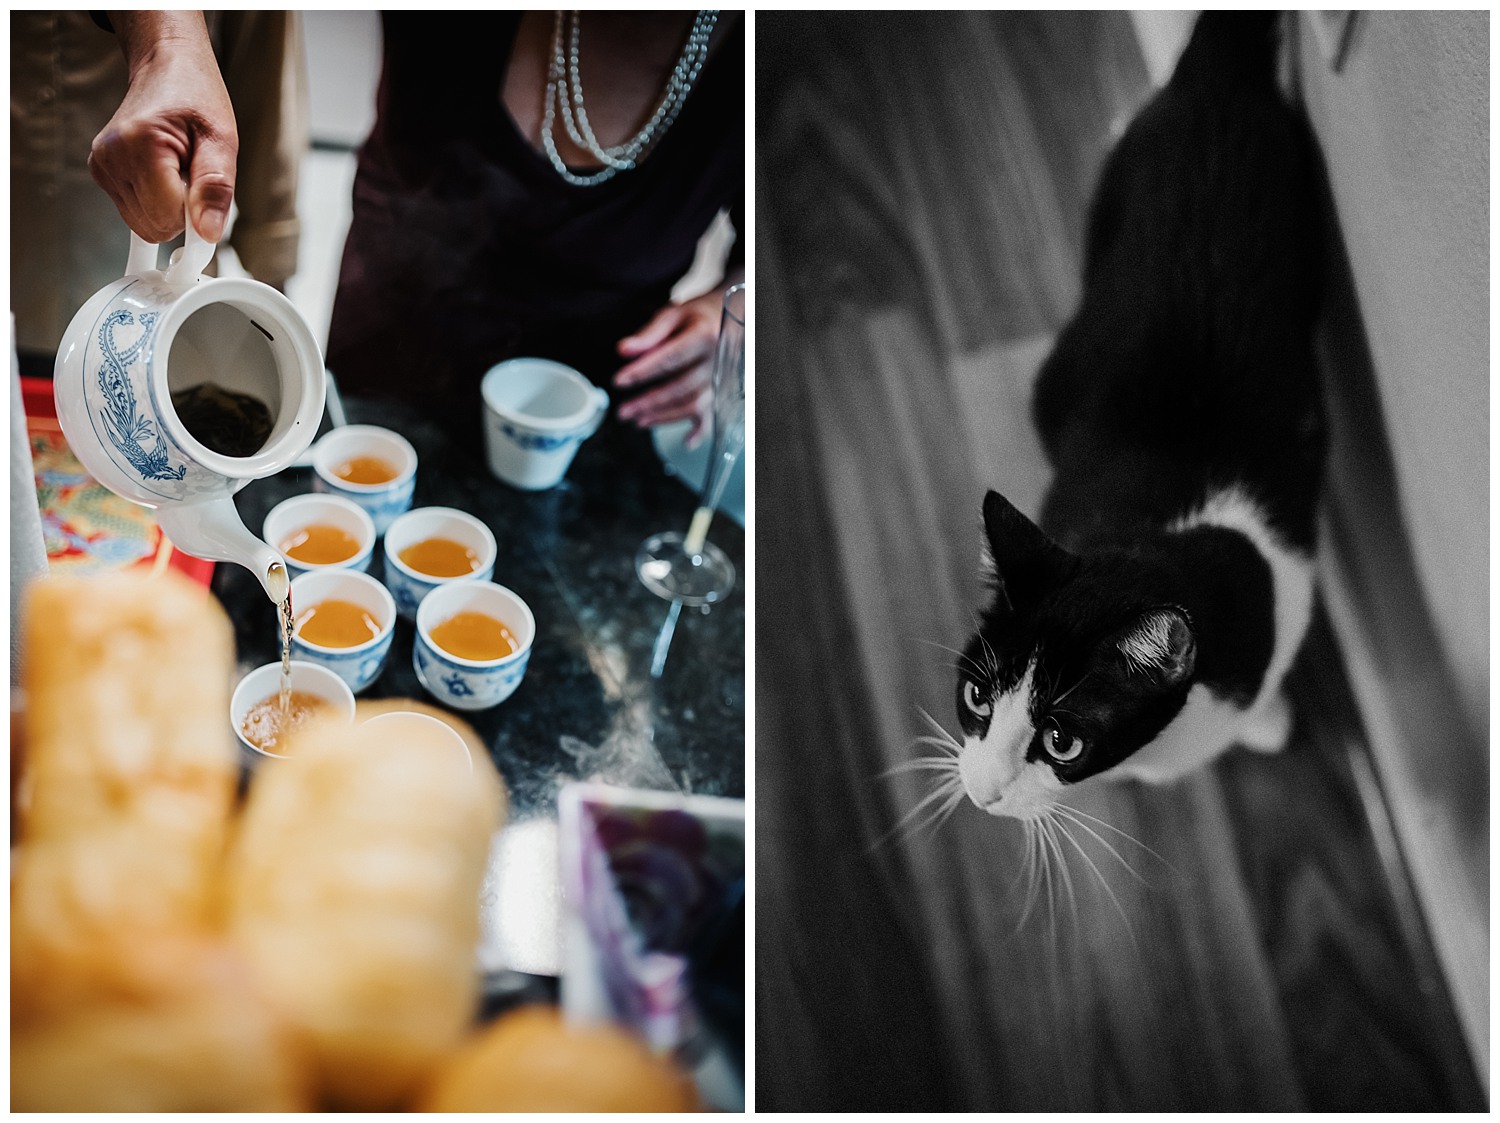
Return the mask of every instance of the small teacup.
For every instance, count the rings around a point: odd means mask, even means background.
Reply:
[[[369,515],[352,501],[338,496],[308,493],[287,499],[272,508],[263,523],[264,540],[285,558],[289,574],[293,577],[306,573],[330,570],[353,570],[363,572],[369,567],[376,539],[375,527]],[[330,528],[348,536],[355,544],[353,553],[340,560],[317,562],[291,557],[284,545],[303,531],[317,527]]]
[[[413,712],[396,711],[379,715],[362,722],[359,728],[383,736],[391,736],[420,749],[438,751],[453,759],[463,759],[471,772],[474,767],[472,753],[462,737],[450,725],[432,716]]]
[[[337,674],[355,694],[360,693],[380,675],[391,646],[397,614],[394,600],[382,584],[365,573],[349,570],[326,570],[299,576],[291,584],[292,606],[299,622],[292,639],[293,658],[319,665]],[[345,646],[314,642],[302,634],[302,622],[309,611],[332,600],[356,605],[368,615],[379,631],[366,640]]]
[[[418,460],[414,448],[403,436],[388,429],[366,425],[351,425],[333,429],[317,442],[313,455],[316,490],[347,498],[361,507],[370,515],[378,535],[383,535],[395,518],[410,509],[414,492]],[[386,469],[393,473],[390,478],[362,482],[362,470],[376,469],[375,475],[384,475]]]
[[[425,507],[412,510],[398,517],[389,527],[384,537],[385,580],[401,615],[413,620],[424,598],[435,589],[457,583],[489,579],[493,573],[497,550],[494,536],[484,522],[465,512],[447,507]],[[445,538],[476,553],[478,566],[469,572],[450,576],[436,576],[413,567],[399,555],[422,542]]]
[[[229,717],[245,759],[252,766],[264,759],[290,759],[286,754],[257,747],[244,733],[245,720],[251,709],[261,702],[277,699],[280,690],[282,667],[280,661],[258,667],[243,678],[232,693]],[[340,677],[324,667],[294,659],[290,665],[291,686],[292,692],[311,695],[323,703],[323,716],[333,716],[352,723],[355,713],[355,701],[352,691]]]
[[[481,394],[485,407],[487,457],[491,470],[501,481],[523,490],[542,490],[560,483],[581,443],[597,430],[608,410],[609,394],[568,366],[541,358],[519,358],[505,361],[490,369],[481,380]]]
[[[503,702],[515,692],[525,674],[536,632],[535,620],[527,604],[514,591],[489,581],[469,581],[436,589],[423,601],[417,613],[413,665],[422,684],[437,701],[459,710],[483,710]],[[433,639],[433,631],[463,612],[475,612],[501,621],[515,639],[515,651],[497,658],[481,659],[465,658],[445,650]]]

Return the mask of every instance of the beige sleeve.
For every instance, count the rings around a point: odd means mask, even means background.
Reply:
[[[234,107],[239,137],[235,200],[238,212],[228,239],[244,267],[258,280],[280,287],[296,272],[300,230],[296,207],[300,165],[309,145],[308,77],[301,12],[257,10],[212,12],[210,26],[225,83]]]

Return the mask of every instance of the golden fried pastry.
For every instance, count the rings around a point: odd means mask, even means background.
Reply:
[[[173,571],[154,576],[130,572],[74,578],[51,576],[33,584],[24,613],[26,766],[21,835],[26,840],[71,837],[126,819],[193,825],[203,832],[205,848],[220,843],[238,779],[238,754],[226,724],[234,637],[225,611],[205,589]]]
[[[155,577],[126,573],[81,578],[49,577],[32,586],[25,609],[26,765],[22,782],[20,845],[13,866],[11,901],[13,1025],[34,1008],[60,1002],[60,979],[84,974],[94,953],[123,939],[143,940],[208,926],[238,778],[238,757],[226,724],[233,634],[221,606],[201,587],[171,572]]]
[[[416,1110],[432,1112],[678,1112],[703,1110],[690,1079],[669,1061],[655,1056],[638,1038],[613,1025],[574,1026],[567,1023],[555,1008],[529,1005],[507,1014],[473,1037],[445,1063],[416,1102]]]
[[[208,930],[207,881],[219,873],[219,854],[207,852],[199,832],[146,823],[113,823],[95,832],[73,838],[25,842],[15,856],[11,900],[12,1026],[24,1024],[35,1012],[66,1004],[91,985],[96,958],[121,942],[148,943],[175,932]]]
[[[267,997],[311,1045],[326,1104],[345,1110],[384,1110],[399,1106],[464,1034],[478,1004],[478,898],[492,835],[498,828],[503,804],[499,781],[486,756],[470,765],[459,756],[325,722],[298,734],[294,759],[258,771],[230,858],[227,874],[229,936],[245,952]]]
[[[314,1108],[307,1060],[254,989],[247,967],[225,945],[196,938],[164,938],[151,942],[122,941],[89,961],[89,1000],[59,1007],[11,1036],[11,1111],[302,1111]]]

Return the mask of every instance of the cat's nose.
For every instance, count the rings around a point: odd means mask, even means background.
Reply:
[[[997,809],[1002,800],[1009,776],[1006,770],[991,759],[995,754],[981,746],[976,746],[974,750],[962,754],[959,761],[959,772],[965,791],[974,805],[991,814],[1001,814]]]

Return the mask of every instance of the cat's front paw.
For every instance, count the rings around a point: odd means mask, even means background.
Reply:
[[[1284,692],[1278,691],[1256,708],[1246,714],[1239,735],[1239,741],[1246,747],[1259,752],[1275,752],[1284,748],[1289,740],[1293,722],[1293,710]]]

